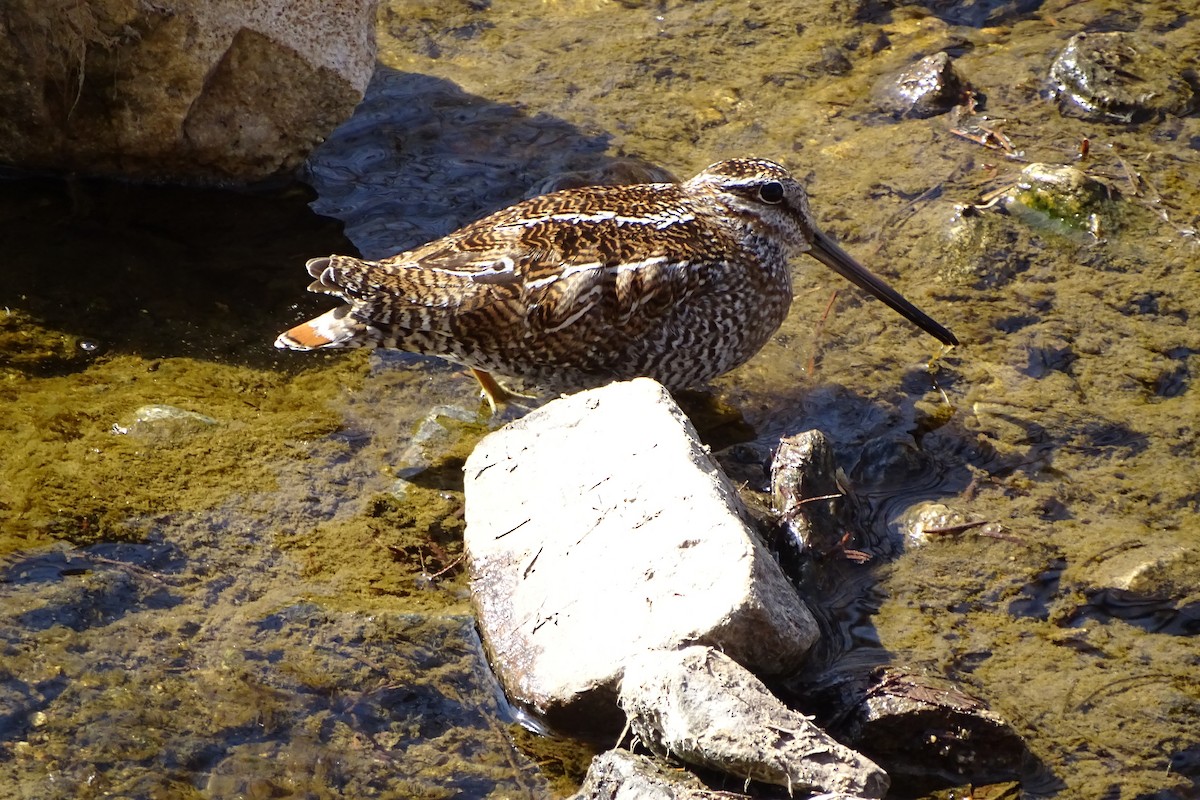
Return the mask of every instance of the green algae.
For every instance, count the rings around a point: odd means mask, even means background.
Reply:
[[[84,354],[74,336],[42,329],[29,314],[17,309],[6,308],[0,319],[0,369],[5,379],[11,379],[22,373],[34,373],[51,374],[57,371],[69,370],[84,360]]]
[[[301,563],[303,577],[339,587],[338,595],[328,601],[335,607],[353,608],[377,603],[380,596],[402,601],[405,609],[443,612],[456,608],[465,612],[465,571],[462,566],[462,491],[452,493],[439,490],[412,488],[402,501],[389,493],[375,496],[361,513],[320,523],[311,531],[279,537],[277,544]],[[355,560],[344,559],[345,552],[355,552]],[[443,592],[430,592],[435,583]]]
[[[1153,766],[1168,755],[1191,746],[1180,720],[1200,709],[1200,699],[1188,677],[1195,664],[1189,640],[1167,635],[1148,635],[1137,626],[1080,619],[1090,606],[1080,591],[1065,580],[1057,592],[1047,591],[1046,576],[1057,574],[1055,561],[1067,548],[1051,547],[1024,530],[1025,545],[973,537],[926,546],[890,569],[884,584],[904,591],[885,603],[875,620],[882,644],[899,660],[940,675],[949,675],[983,697],[1026,738],[1039,758],[1070,771],[1062,779],[1072,796],[1080,785],[1129,797],[1160,791],[1188,792],[1189,776],[1163,774]],[[1048,619],[1012,611],[1033,593],[1052,603]],[[1008,568],[964,574],[963,561],[1005,563]],[[1087,545],[1103,536],[1079,527],[1068,534]],[[1143,746],[1146,741],[1159,743],[1154,749]]]
[[[22,654],[8,659],[11,671],[30,676],[52,664],[64,688],[47,711],[37,714],[0,773],[10,787],[14,776],[27,775],[27,788],[36,793],[37,781],[54,780],[63,796],[276,796],[301,793],[327,797],[351,796],[444,797],[465,791],[484,797],[494,785],[497,796],[530,795],[538,784],[515,757],[503,730],[489,721],[501,713],[481,668],[470,618],[423,618],[400,615],[327,612],[305,604],[285,607],[225,640],[209,623],[202,629],[179,632],[194,652],[181,658],[174,642],[139,647],[147,659],[127,669],[113,669],[78,649],[79,635],[42,636],[36,665]],[[104,651],[109,656],[135,643],[120,630]],[[175,670],[155,671],[153,662],[174,650]],[[210,765],[199,786],[193,769],[200,764]],[[449,757],[458,751],[474,754],[470,761]]]
[[[581,742],[564,737],[549,737],[536,734],[518,725],[509,725],[508,731],[515,745],[536,764],[540,772],[547,780],[554,796],[569,796],[575,792],[584,779],[592,759],[600,750]]]
[[[250,490],[270,490],[275,484],[279,461],[293,456],[292,440],[326,436],[342,423],[327,402],[335,396],[328,374],[287,375],[185,359],[172,359],[149,363],[137,357],[114,356],[90,367],[84,374],[34,380],[10,379],[5,392],[12,406],[0,424],[9,445],[0,464],[0,481],[6,495],[4,550],[31,547],[52,537],[77,544],[139,538],[156,516],[167,511],[195,511],[221,505],[231,495]],[[210,429],[178,434],[163,442],[116,430],[146,402],[165,402],[210,414],[216,422]],[[347,369],[344,380],[354,380]]]

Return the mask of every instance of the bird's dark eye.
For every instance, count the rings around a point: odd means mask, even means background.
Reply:
[[[777,204],[783,201],[785,193],[784,188],[781,183],[772,181],[762,185],[759,190],[759,198],[764,202],[770,204]]]

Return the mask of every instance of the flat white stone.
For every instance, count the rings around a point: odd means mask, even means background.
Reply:
[[[559,399],[484,438],[467,461],[465,473],[468,568],[482,631],[498,675],[510,697],[564,730],[612,730],[624,721],[616,705],[616,687],[628,658],[648,650],[703,643],[719,648],[755,673],[780,674],[796,668],[818,634],[807,607],[748,525],[734,489],[713,462],[689,421],[659,383],[639,378]]]

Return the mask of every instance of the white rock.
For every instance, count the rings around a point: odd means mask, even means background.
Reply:
[[[735,800],[746,795],[709,789],[690,773],[683,770],[666,768],[650,758],[619,749],[601,753],[593,759],[580,790],[568,800]]]
[[[715,769],[740,778],[785,786],[791,791],[816,792],[843,792],[871,798],[884,797],[890,784],[887,774],[869,759],[833,740],[807,717],[786,707],[754,676],[723,654],[707,647],[695,646],[681,650],[645,653],[627,663],[619,700],[628,717],[630,730],[653,751],[698,766]]]
[[[616,687],[628,658],[648,650],[697,643],[712,644],[757,673],[780,674],[796,668],[818,633],[810,612],[745,521],[735,491],[701,445],[695,431],[664,388],[649,379],[640,379],[561,398],[483,439],[465,465],[468,565],[481,628],[496,670],[509,696],[563,729],[606,731],[618,730],[624,719],[615,705]]]

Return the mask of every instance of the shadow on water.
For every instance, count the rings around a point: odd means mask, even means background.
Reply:
[[[312,194],[301,186],[255,192],[137,185],[82,178],[23,178],[0,181],[0,245],[9,256],[0,270],[0,302],[9,312],[0,324],[4,345],[0,365],[43,376],[70,373],[113,354],[132,354],[147,359],[185,356],[268,367],[273,361],[269,331],[283,320],[279,307],[288,296],[287,269],[297,269],[308,253],[346,246],[334,222],[314,216],[307,206]]]
[[[415,247],[525,198],[561,188],[608,183],[635,183],[669,179],[668,174],[641,160],[609,156],[610,135],[600,132],[589,132],[544,113],[529,114],[518,108],[471,95],[447,80],[400,71],[379,65],[365,98],[353,115],[309,158],[305,178],[319,192],[313,210],[344,221],[346,233],[364,258],[380,258]]]
[[[929,13],[951,24],[978,28],[1011,23],[1037,11],[1043,4],[1043,0],[961,0],[927,0],[921,3],[911,4],[925,9]],[[880,19],[891,13],[900,5],[910,5],[887,0],[875,0],[861,4],[857,17],[863,21]]]
[[[13,624],[30,631],[45,631],[59,624],[77,632],[111,624],[125,614],[172,610],[181,602],[170,578],[184,568],[185,556],[177,546],[160,543],[103,543],[83,550],[55,549],[30,555],[0,571],[0,582],[39,595],[45,602],[17,615]],[[85,580],[70,580],[82,576]]]

